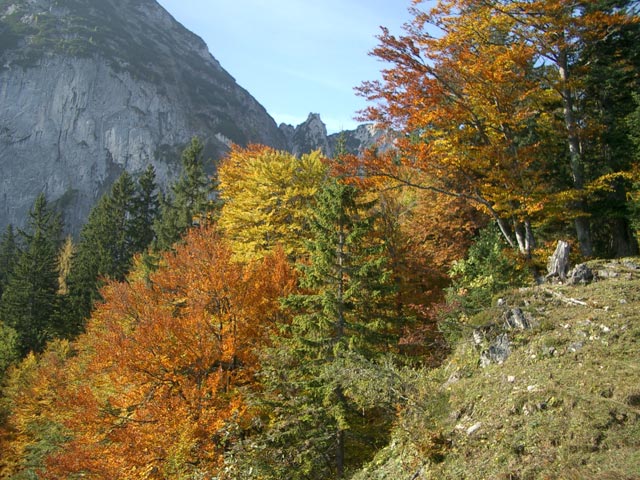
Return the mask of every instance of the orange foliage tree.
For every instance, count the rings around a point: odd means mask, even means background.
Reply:
[[[296,280],[282,251],[242,266],[231,260],[231,251],[211,228],[193,229],[173,253],[163,254],[159,270],[137,280],[134,272],[129,283],[109,283],[103,291],[104,303],[97,308],[84,334],[73,344],[78,354],[61,366],[68,378],[64,383],[65,391],[50,408],[59,412],[60,423],[69,436],[46,460],[43,472],[44,478],[68,478],[78,474],[93,478],[183,478],[194,475],[211,479],[232,436],[232,426],[242,425],[248,416],[239,388],[251,384],[257,367],[257,348],[265,343],[281,317],[278,298],[291,292]],[[20,414],[14,415],[10,422],[20,425]]]
[[[396,141],[398,151],[370,155],[357,163],[358,172],[387,177],[397,182],[460,198],[494,218],[507,241],[528,255],[535,245],[532,224],[545,218],[549,204],[575,198],[574,193],[556,196],[548,194],[560,183],[560,188],[584,188],[581,160],[574,153],[576,130],[580,122],[570,115],[573,91],[561,62],[567,56],[574,61],[580,42],[593,41],[620,18],[562,0],[530,0],[519,2],[491,0],[441,0],[428,11],[413,9],[414,18],[407,28],[407,36],[395,37],[385,29],[373,54],[391,64],[383,73],[383,81],[363,83],[359,91],[375,104],[364,112],[365,118],[402,131]],[[559,173],[572,177],[563,183],[553,177]],[[586,35],[590,24],[596,35]]]

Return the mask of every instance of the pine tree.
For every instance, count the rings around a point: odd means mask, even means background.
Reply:
[[[153,166],[149,165],[138,180],[136,192],[134,196],[131,223],[131,229],[132,251],[136,253],[144,252],[153,242],[155,234],[153,227],[159,215],[159,202],[157,190],[156,173]]]
[[[4,290],[12,274],[20,252],[18,246],[18,241],[12,225],[10,224],[0,239],[0,315],[1,313],[1,301]],[[0,316],[0,384],[2,383],[4,372],[13,362],[19,358],[18,345],[18,336],[16,330],[2,323],[2,319]]]
[[[12,225],[8,225],[7,229],[0,239],[0,299],[2,296],[2,292],[7,284],[16,263],[19,252],[16,236]]]
[[[171,187],[171,193],[160,196],[159,204],[160,208],[160,219],[155,223],[156,250],[168,250],[175,242],[179,241],[187,230],[199,222],[212,208],[211,198],[213,194],[214,184],[205,173],[202,155],[204,147],[199,138],[195,137],[182,153],[182,172],[180,177]]]
[[[109,194],[103,195],[91,211],[87,221],[80,233],[80,240],[67,281],[69,292],[69,303],[66,318],[70,334],[78,333],[82,328],[84,319],[88,317],[96,301],[100,299],[99,290],[103,278],[123,280],[131,266],[135,243],[131,236],[133,229],[132,221],[135,193],[135,183],[128,173],[124,172],[114,184]]]
[[[62,226],[60,218],[48,205],[45,197],[42,193],[37,198],[30,213],[27,232],[19,232],[23,238],[24,248],[19,257],[12,274],[3,293],[0,305],[0,313],[3,321],[17,332],[19,340],[19,353],[24,355],[31,351],[41,351],[49,339],[59,334],[61,325],[57,325],[59,300],[57,293],[59,287],[57,261]]]
[[[370,458],[373,449],[385,441],[390,418],[375,402],[377,394],[370,394],[377,386],[367,381],[365,372],[375,369],[376,361],[394,349],[401,320],[394,317],[390,275],[383,252],[383,245],[374,241],[371,234],[374,218],[367,215],[368,205],[358,205],[358,192],[354,187],[332,182],[318,193],[316,213],[311,221],[310,263],[300,266],[302,293],[287,297],[283,304],[295,314],[292,321],[265,356],[263,367],[264,395],[269,406],[268,424],[264,437],[250,439],[250,443],[258,446],[243,453],[266,478],[344,478],[346,473]]]

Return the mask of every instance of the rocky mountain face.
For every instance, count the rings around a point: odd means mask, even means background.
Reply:
[[[359,154],[365,149],[377,143],[382,137],[384,132],[371,124],[360,125],[354,130],[348,130],[328,135],[326,127],[317,113],[310,113],[306,121],[296,127],[283,123],[279,127],[285,138],[288,151],[296,155],[307,153],[314,150],[320,149],[326,156],[331,157],[335,156],[339,147],[339,143],[343,142],[343,147],[348,153]]]
[[[0,2],[0,212],[0,224],[20,224],[38,192],[43,191],[64,209],[66,224],[75,229],[83,221],[94,202],[125,169],[134,173],[141,171],[149,162],[155,165],[160,182],[165,183],[177,171],[180,151],[193,135],[201,136],[209,157],[218,158],[231,142],[242,144],[254,142],[285,149],[284,137],[265,109],[226,72],[209,52],[201,39],[184,28],[153,0],[5,0]]]
[[[150,163],[155,166],[160,184],[166,184],[178,173],[180,153],[192,136],[197,135],[204,141],[207,158],[220,159],[232,142],[238,144],[258,143],[298,153],[320,148],[329,156],[335,148],[336,136],[329,136],[318,115],[312,114],[300,127],[277,126],[266,110],[225,71],[200,38],[183,27],[154,0],[0,0],[0,189],[0,229],[11,223],[20,226],[38,193],[42,192],[63,211],[67,229],[77,232],[95,201],[125,169],[135,175]],[[374,137],[365,128],[346,134],[348,146],[355,152]]]

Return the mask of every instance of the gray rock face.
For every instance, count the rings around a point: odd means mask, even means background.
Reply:
[[[347,152],[355,155],[360,154],[366,149],[378,144],[383,138],[384,132],[371,124],[364,124],[359,126],[354,130],[348,130],[328,135],[326,127],[318,113],[311,113],[305,122],[295,127],[287,124],[281,124],[279,128],[286,140],[287,150],[296,155],[304,154],[320,149],[324,155],[331,157],[335,156],[339,148],[343,148]]]
[[[509,339],[507,334],[504,333],[499,335],[493,340],[489,346],[489,348],[481,353],[480,364],[483,368],[493,363],[502,364],[509,356],[511,351]]]
[[[151,163],[156,167],[159,183],[166,183],[177,173],[181,150],[195,134],[203,140],[206,155],[213,159],[221,157],[231,142],[241,144],[258,143],[286,149],[285,137],[262,106],[231,77],[209,53],[203,41],[180,25],[154,0],[16,0],[0,3],[0,189],[0,229],[11,223],[20,226],[38,193],[43,192],[63,210],[68,229],[77,231],[95,201],[125,169],[135,174]]]

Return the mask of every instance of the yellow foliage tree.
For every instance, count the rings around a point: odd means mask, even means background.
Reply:
[[[280,244],[289,257],[299,257],[305,250],[304,242],[307,237],[306,222],[312,212],[314,196],[327,174],[327,169],[319,150],[298,158],[288,153],[261,146],[251,146],[247,148],[234,147],[218,168],[220,194],[224,204],[217,224],[231,244],[237,258],[244,261],[260,257]]]

